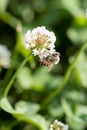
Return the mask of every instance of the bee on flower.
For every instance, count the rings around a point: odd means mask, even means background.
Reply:
[[[25,39],[26,47],[27,49],[31,49],[32,51],[32,53],[35,57],[37,54],[40,59],[41,64],[45,65],[46,66],[52,66],[58,63],[60,59],[60,53],[55,51],[55,44],[54,44],[56,40],[56,37],[54,33],[55,32],[49,31],[45,28],[47,27],[42,26],[40,27],[35,28],[32,30],[28,30],[26,34],[25,35]]]
[[[55,53],[51,54],[47,57],[40,60],[40,63],[43,65],[48,67],[48,70],[51,70],[55,64],[58,64],[60,60],[60,53],[58,52],[53,52]]]

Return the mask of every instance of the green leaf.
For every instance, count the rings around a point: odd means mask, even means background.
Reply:
[[[14,109],[13,108],[7,98],[8,97],[3,97],[5,98],[1,99],[0,105],[3,110],[13,115],[14,117],[14,114],[16,118],[17,117],[21,118],[22,117],[24,113],[21,111],[17,111]]]
[[[37,114],[38,115],[33,115],[29,117],[27,114],[26,114],[22,120],[28,123],[34,124],[36,126],[41,130],[48,130],[47,122],[46,121],[42,116]]]
[[[32,78],[29,68],[25,67],[22,69],[21,70],[18,74],[17,77],[17,85],[26,90],[26,89],[30,89],[32,86],[32,81],[33,83]]]
[[[23,101],[18,102],[15,107],[17,109],[15,110],[13,109],[9,102],[7,98],[6,97],[2,99],[0,103],[2,109],[7,112],[11,114],[16,118],[20,120],[20,119],[25,122],[33,124],[39,128],[41,130],[47,130],[47,124],[44,118],[40,115],[34,115],[39,109],[39,105],[37,104],[32,103],[28,103]],[[21,115],[22,113],[22,117]],[[26,114],[23,114],[24,113]]]
[[[0,11],[5,11],[8,3],[10,1],[8,0],[0,0]]]
[[[47,68],[43,67],[40,67],[36,72],[33,77],[33,85],[35,90],[41,90],[39,91],[43,90],[46,83],[49,82],[50,78],[50,76],[48,72]]]
[[[82,53],[79,58],[76,64],[75,69],[74,75],[78,84],[83,86],[83,87],[87,88],[87,57],[85,53]]]
[[[17,112],[19,112],[27,114],[29,116],[33,115],[39,111],[40,107],[41,106],[35,103],[22,101],[18,101],[20,102],[16,103],[15,108]]]
[[[58,105],[54,106],[50,106],[50,104],[48,110],[51,116],[56,118],[57,116],[60,117],[64,115],[62,114],[64,114],[61,106],[60,105],[59,103]]]
[[[67,120],[68,125],[74,130],[84,130],[85,126],[86,128],[86,123],[80,118],[74,115],[72,116],[67,116],[66,120]]]
[[[33,124],[34,125],[40,129],[41,130],[47,130],[47,124],[44,118],[40,115],[36,114],[39,110],[40,108],[40,106],[38,104],[34,103],[27,102],[23,101],[21,101],[17,103],[16,104],[15,106],[16,112],[20,113],[20,112],[25,114],[22,116],[19,115],[15,113],[16,114],[13,114],[14,117],[20,120],[21,118],[21,122],[22,121]]]
[[[0,126],[0,130],[13,130],[11,128],[4,125],[2,126]],[[3,126],[4,126],[4,127],[3,128]]]
[[[87,40],[87,28],[86,27],[82,28],[83,27],[79,28],[81,27],[70,27],[67,31],[67,36],[69,37],[73,44],[78,45],[80,45]],[[86,26],[87,26],[87,25],[86,24]]]
[[[1,99],[0,104],[1,108],[5,111],[9,113],[14,113],[15,111],[12,107],[7,98],[5,97]]]
[[[87,106],[83,105],[78,105],[76,109],[76,115],[80,117],[86,122],[87,122]]]
[[[76,105],[74,109],[72,102],[65,99],[62,99],[62,107],[66,115],[66,120],[68,124],[71,128],[71,129],[75,130],[73,129],[80,130],[84,130],[84,129],[86,126],[86,119],[85,121],[86,117],[85,118],[84,120],[82,116],[82,114],[81,116],[79,112],[81,112],[81,109],[78,109],[79,105]],[[83,112],[84,114],[84,111]]]
[[[73,115],[71,107],[69,102],[66,100],[62,98],[61,102],[62,104],[62,108],[66,115],[70,116]]]
[[[83,93],[85,92],[73,90],[66,93],[67,98],[71,99],[73,101],[80,103],[85,103],[86,101],[86,95]]]
[[[66,10],[67,9],[73,16],[77,16],[80,15],[81,17],[82,13],[82,9],[81,11],[80,6],[79,4],[80,4],[79,0],[70,0],[72,1],[68,0],[61,0],[62,4]]]

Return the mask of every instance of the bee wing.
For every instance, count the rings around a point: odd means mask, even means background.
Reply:
[[[48,71],[51,71],[54,66],[54,64],[52,64],[48,66]]]

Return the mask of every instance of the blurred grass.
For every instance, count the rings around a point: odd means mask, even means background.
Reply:
[[[10,68],[4,68],[6,62],[2,55],[7,52],[2,51],[3,53],[0,52],[0,98],[2,102],[0,106],[3,108],[0,111],[0,130],[16,130],[14,129],[23,130],[38,130],[36,129],[44,130],[48,129],[51,122],[56,119],[61,120],[69,125],[69,130],[86,130],[87,128],[87,68],[87,50],[85,45],[84,51],[82,48],[87,40],[87,21],[86,16],[87,0],[43,0],[0,0],[0,45],[5,45],[11,53],[11,57]],[[60,63],[53,68],[51,72],[47,72],[47,69],[39,64],[38,58],[31,56],[28,63],[26,64],[18,74],[14,83],[10,91],[7,99],[3,100],[2,97],[8,83],[15,72],[23,60],[28,54],[28,50],[25,49],[24,45],[24,41],[23,37],[26,30],[31,29],[38,26],[46,26],[50,30],[54,31],[57,38],[56,44],[56,50],[61,53],[61,58]],[[68,71],[70,67],[71,69],[67,79],[64,84],[64,79],[66,79],[67,69]],[[79,57],[77,59],[73,67],[73,61],[76,57],[76,55]],[[56,92],[59,91],[61,84],[63,84],[63,86],[60,93]],[[13,108],[16,113],[11,112],[9,106]],[[43,106],[43,109],[41,105],[44,101],[48,102]],[[22,106],[18,104],[22,101]],[[40,108],[37,110],[36,104]],[[34,112],[32,110],[32,106],[33,104]],[[80,49],[82,53],[78,53]],[[1,58],[3,58],[3,65]],[[18,107],[19,111],[15,108]],[[49,98],[53,96],[54,94],[53,98]]]

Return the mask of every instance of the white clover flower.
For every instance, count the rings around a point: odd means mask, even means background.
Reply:
[[[35,28],[32,30],[28,30],[26,34],[25,35],[25,41],[26,45],[25,43],[27,49],[31,49],[32,53],[34,56],[38,55],[40,59],[40,63],[45,66],[47,66],[50,71],[56,63],[57,64],[58,64],[60,60],[60,53],[58,52],[56,52],[55,48],[55,44],[54,44],[56,40],[56,37],[54,33],[55,32],[49,31],[45,28],[47,27],[42,26],[40,27]]]
[[[31,50],[33,51],[34,56],[39,55],[39,51],[36,49]]]
[[[68,125],[66,125],[61,122],[57,120],[55,120],[53,124],[50,125],[50,130],[68,130]]]
[[[11,54],[5,45],[0,45],[0,66],[5,68],[9,68],[10,66],[10,60]]]
[[[38,27],[36,28],[31,31],[30,30],[26,32],[28,33],[25,34],[25,39],[26,47],[27,49],[31,49],[33,53],[35,56],[38,55],[40,59],[41,59],[48,56],[49,55],[54,52],[55,45],[54,44],[56,40],[56,37],[54,33],[55,32],[49,31],[43,26],[40,27]]]

